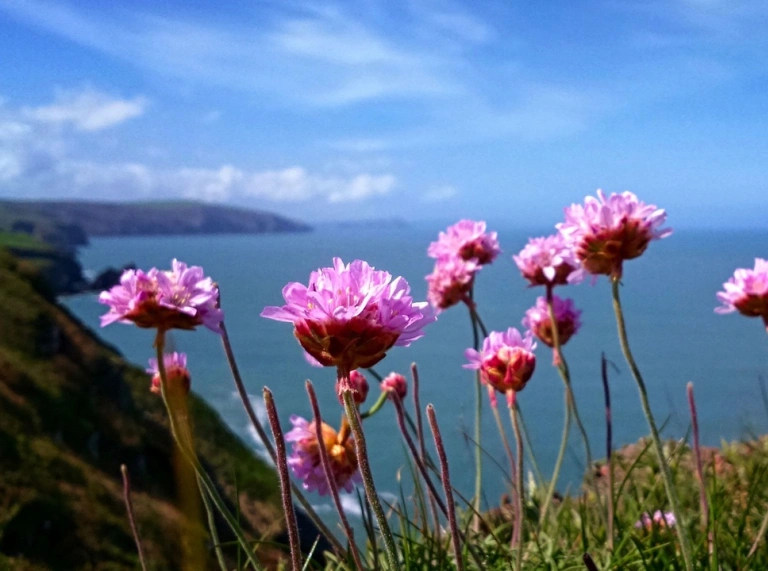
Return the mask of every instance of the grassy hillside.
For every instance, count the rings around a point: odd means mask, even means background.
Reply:
[[[0,250],[0,483],[0,569],[136,569],[137,558],[121,495],[120,464],[125,463],[131,472],[139,527],[152,569],[203,569],[212,566],[204,527],[194,514],[185,509],[185,495],[181,484],[189,474],[175,456],[160,400],[150,393],[147,375],[127,363],[54,301],[50,288],[32,266]],[[224,424],[211,408],[192,395],[190,402],[201,458],[228,499],[236,498],[239,489],[239,506],[251,537],[269,539],[282,531],[282,518],[275,475]],[[264,558],[275,558],[276,552],[263,551]]]

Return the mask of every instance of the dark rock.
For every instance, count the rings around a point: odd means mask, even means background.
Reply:
[[[101,291],[109,289],[118,284],[123,272],[129,269],[135,270],[137,266],[133,263],[129,263],[120,269],[110,267],[100,272],[92,281],[88,287],[90,290],[97,291]]]

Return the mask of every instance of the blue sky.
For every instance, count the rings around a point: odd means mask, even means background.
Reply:
[[[616,0],[529,2],[498,1],[364,0],[357,2],[277,1],[182,2],[0,1],[0,197],[117,199],[188,198],[258,207],[313,221],[399,216],[410,220],[465,217],[505,219],[524,225],[550,225],[561,219],[563,207],[601,188],[610,191],[630,190],[669,211],[671,226],[765,226],[768,198],[768,3],[761,0]]]

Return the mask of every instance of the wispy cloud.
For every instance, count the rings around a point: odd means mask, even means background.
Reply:
[[[213,168],[186,167],[166,168],[135,162],[100,162],[80,158],[72,151],[80,138],[117,125],[139,115],[143,110],[143,98],[128,100],[114,98],[92,91],[68,92],[49,105],[16,109],[6,105],[0,106],[0,193],[28,197],[47,197],[60,196],[108,199],[130,199],[154,197],[180,197],[215,202],[222,201],[252,199],[277,203],[295,203],[313,200],[329,203],[357,202],[390,193],[398,184],[394,174],[381,171],[367,172],[348,164],[335,172],[313,173],[300,166],[271,170],[251,170],[230,165]]]
[[[114,98],[94,90],[87,89],[83,91],[59,91],[56,95],[56,100],[53,104],[36,107],[26,107],[22,109],[22,115],[32,121],[54,125],[72,125],[76,130],[85,131],[99,131],[114,126],[143,114],[148,103],[145,97],[137,97],[129,100]]]

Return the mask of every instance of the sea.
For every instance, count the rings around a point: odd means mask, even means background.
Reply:
[[[767,432],[768,408],[760,380],[768,377],[768,336],[760,320],[714,313],[717,292],[737,267],[752,267],[755,257],[768,257],[768,230],[679,230],[666,239],[653,242],[643,257],[626,263],[621,292],[630,342],[647,385],[652,407],[666,438],[687,438],[690,432],[690,416],[686,396],[686,383],[694,384],[702,442],[708,446]],[[406,227],[373,223],[368,225],[326,226],[310,233],[292,234],[97,238],[80,250],[79,258],[88,272],[132,262],[141,268],[168,268],[173,257],[200,267],[220,285],[222,305],[240,369],[254,405],[263,417],[262,387],[273,390],[284,430],[290,429],[290,415],[311,416],[303,381],[310,379],[316,385],[324,420],[337,427],[342,413],[334,392],[334,370],[311,367],[304,359],[289,324],[267,320],[258,316],[265,306],[282,304],[281,289],[290,281],[306,282],[311,271],[331,264],[334,256],[349,262],[359,258],[408,281],[416,300],[426,299],[426,276],[434,266],[425,249],[443,227],[425,222]],[[447,448],[452,482],[464,496],[473,495],[475,372],[463,369],[465,350],[473,344],[467,308],[459,305],[442,312],[423,337],[407,348],[395,347],[375,368],[382,376],[394,371],[408,376],[412,362],[420,372],[422,406],[433,403]],[[564,347],[578,406],[596,459],[606,456],[605,408],[601,376],[601,354],[608,358],[615,446],[630,443],[649,433],[636,387],[620,351],[608,280],[601,278],[557,290],[558,295],[572,297],[582,312],[582,330]],[[491,331],[520,326],[524,313],[544,291],[526,286],[511,258],[531,237],[552,233],[549,229],[522,230],[509,224],[496,227],[504,254],[478,274],[475,291],[478,311]],[[194,332],[172,332],[171,346],[188,354],[193,390],[212,405],[232,430],[264,456],[235,390],[218,336],[202,328]],[[564,408],[563,385],[552,364],[551,349],[539,343],[535,375],[518,396],[533,453],[544,475],[551,473],[561,436]],[[364,422],[376,485],[385,496],[398,497],[401,485],[408,489],[409,465],[392,406],[387,406]],[[151,332],[120,323],[101,329],[98,317],[106,311],[92,293],[63,298],[66,306],[134,364],[144,368],[153,353]],[[484,453],[483,484],[485,505],[494,506],[509,487],[509,467],[495,422],[485,400],[481,443]],[[573,429],[559,485],[561,490],[578,488],[586,465],[580,437]],[[513,438],[503,398],[499,402],[507,436]],[[319,510],[331,510],[324,498],[311,497]],[[354,515],[358,499],[349,495],[344,503]],[[369,404],[377,395],[376,381],[369,375],[372,388]]]

